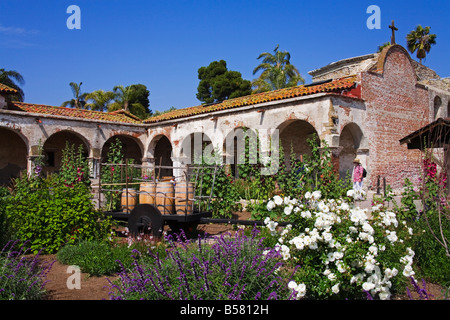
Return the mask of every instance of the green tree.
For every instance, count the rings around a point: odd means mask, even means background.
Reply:
[[[123,110],[127,111],[136,116],[142,119],[149,117],[152,113],[149,108],[150,104],[149,99],[149,95],[150,93],[146,86],[142,84],[134,84],[126,87],[122,85],[115,86],[113,89],[115,95],[114,100],[115,100],[108,109],[110,111]]]
[[[24,93],[22,89],[21,90],[20,85],[24,85],[25,82],[23,76],[19,73],[17,71],[11,70],[8,71],[2,68],[0,68],[0,83],[5,85],[18,91],[16,94],[13,94],[8,98],[12,101],[24,101]]]
[[[82,81],[78,84],[73,82],[70,82],[69,86],[70,86],[74,97],[70,100],[66,101],[61,104],[61,107],[65,107],[69,106],[73,108],[82,109],[84,109],[86,104],[85,98],[86,98],[87,93],[82,93],[81,90]]]
[[[297,68],[290,63],[290,53],[286,51],[278,51],[280,45],[277,45],[273,54],[266,52],[260,54],[257,59],[263,58],[262,63],[255,68],[253,72],[254,76],[258,72],[262,71],[259,77],[251,82],[255,93],[263,92],[296,86],[304,83],[304,80]]]
[[[244,80],[240,72],[227,70],[226,62],[223,60],[211,62],[207,67],[202,67],[198,69],[198,77],[200,81],[198,87],[197,98],[204,103],[214,103],[251,94],[251,82],[248,80]]]
[[[109,106],[113,100],[115,96],[113,92],[109,91],[99,90],[97,90],[90,93],[86,94],[85,98],[87,103],[86,103],[85,107],[91,110],[102,111],[107,111]]]
[[[377,53],[379,53],[386,47],[391,46],[391,43],[390,42],[386,42],[382,44],[383,45],[378,46]]]
[[[418,25],[415,30],[413,30],[406,36],[407,44],[408,49],[412,54],[417,51],[416,55],[422,65],[422,59],[424,59],[429,52],[431,48],[431,46],[436,44],[436,34],[430,34],[430,27],[428,26],[424,28],[420,25]]]

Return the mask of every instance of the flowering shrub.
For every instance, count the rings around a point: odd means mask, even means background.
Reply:
[[[414,252],[407,245],[406,241],[412,234],[412,230],[403,223],[397,220],[395,213],[386,210],[380,205],[373,207],[370,220],[367,210],[355,207],[349,199],[322,199],[320,191],[306,192],[303,203],[293,198],[276,196],[267,203],[268,216],[265,220],[265,224],[273,236],[279,238],[276,248],[285,261],[291,261],[301,266],[289,286],[300,297],[320,299],[329,298],[364,298],[366,292],[379,299],[389,299],[394,291],[405,287],[400,285],[409,277],[415,275],[412,267]],[[292,223],[280,231],[277,227],[279,221],[287,221]],[[356,195],[352,191],[348,195]],[[273,217],[279,217],[276,222]]]
[[[227,299],[233,300],[262,299],[287,299],[292,298],[292,291],[287,287],[287,283],[281,275],[282,264],[280,253],[273,249],[267,250],[261,245],[262,241],[256,238],[258,231],[254,229],[251,237],[245,236],[242,231],[237,232],[234,237],[223,235],[211,244],[199,237],[198,241],[191,242],[187,241],[184,235],[174,237],[168,236],[169,247],[163,255],[149,250],[147,255],[142,255],[136,250],[134,268],[131,272],[124,268],[120,275],[120,280],[118,284],[111,284],[110,299],[165,299],[169,300],[188,299],[208,299],[212,300]]]
[[[37,300],[42,298],[45,293],[44,284],[46,275],[52,266],[52,263],[45,265],[39,266],[38,255],[32,257],[28,256],[29,252],[25,248],[25,246],[19,246],[17,241],[10,241],[3,249],[0,253],[0,300]]]

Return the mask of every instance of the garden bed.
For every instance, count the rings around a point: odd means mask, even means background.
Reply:
[[[51,300],[109,300],[109,290],[110,284],[108,279],[113,280],[117,279],[117,276],[104,276],[98,277],[83,273],[81,275],[81,289],[68,289],[67,285],[67,281],[70,276],[67,272],[68,266],[63,264],[56,260],[56,255],[41,255],[42,262],[49,262],[54,261],[52,268],[48,274],[46,287],[47,293],[46,299]],[[200,224],[197,229],[200,234],[207,234],[213,236],[222,234],[227,232],[234,233],[236,226],[224,224]],[[430,283],[426,283],[426,290],[432,300],[443,300],[445,291],[443,287],[437,284]],[[233,214],[233,219],[250,220],[250,214],[246,211]],[[405,294],[399,296],[393,297],[393,300],[410,300],[405,290]],[[414,299],[419,299],[418,295],[411,284],[409,288]],[[420,286],[422,289],[422,283],[420,282]]]

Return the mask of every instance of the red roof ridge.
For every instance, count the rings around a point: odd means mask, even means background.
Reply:
[[[160,115],[148,118],[144,120],[144,123],[153,123],[161,121],[187,117],[199,114],[204,114],[209,112],[235,108],[267,102],[292,98],[320,93],[332,93],[344,89],[353,89],[358,78],[357,75],[352,75],[328,81],[330,82],[296,86],[288,88],[284,88],[266,92],[258,93],[222,101],[217,103],[195,106],[176,110],[164,113]]]
[[[0,83],[0,92],[11,93],[16,93],[19,91],[15,89],[8,86],[4,84]]]
[[[81,118],[91,120],[98,120],[114,122],[133,123],[142,122],[142,120],[135,116],[127,112],[114,113],[92,110],[62,107],[53,106],[42,104],[29,103],[25,102],[16,101],[11,104],[22,111],[33,113],[67,117]]]

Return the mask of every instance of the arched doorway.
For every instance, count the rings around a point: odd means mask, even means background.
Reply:
[[[17,133],[11,130],[4,128],[0,128],[0,185],[7,186],[11,184],[13,178],[16,178],[20,176],[20,172],[27,169],[27,158],[28,152],[27,141]]]
[[[71,131],[61,131],[51,135],[45,142],[43,146],[44,164],[43,172],[46,174],[50,173],[59,172],[62,162],[63,151],[67,145],[74,145],[76,152],[81,145],[83,156],[87,158],[89,155],[89,145],[86,140],[76,133]]]
[[[350,177],[353,169],[353,161],[357,156],[357,150],[361,148],[361,146],[364,142],[364,137],[362,132],[360,128],[356,123],[350,123],[345,126],[341,132],[339,143],[341,150],[339,156],[339,175],[341,179],[345,178],[349,175]]]
[[[173,168],[163,168],[166,167],[173,167],[172,154],[172,146],[170,141],[167,137],[163,135],[159,135],[153,139],[152,143],[151,143],[150,147],[153,151],[154,162],[157,167],[155,174],[159,177],[169,176],[173,176]]]
[[[130,136],[124,135],[114,135],[107,140],[104,144],[102,150],[102,161],[104,164],[107,160],[107,156],[113,142],[119,140],[122,146],[122,151],[124,160],[132,159],[134,164],[142,164],[143,150],[141,143],[134,138]]]
[[[308,122],[304,120],[290,120],[285,122],[279,126],[281,146],[282,146],[286,163],[289,163],[290,158],[294,158],[297,160],[301,160],[304,156],[308,156],[312,155],[311,148],[308,143],[308,140],[315,139],[317,144],[320,145],[320,140],[318,136],[317,132],[313,125]]]

